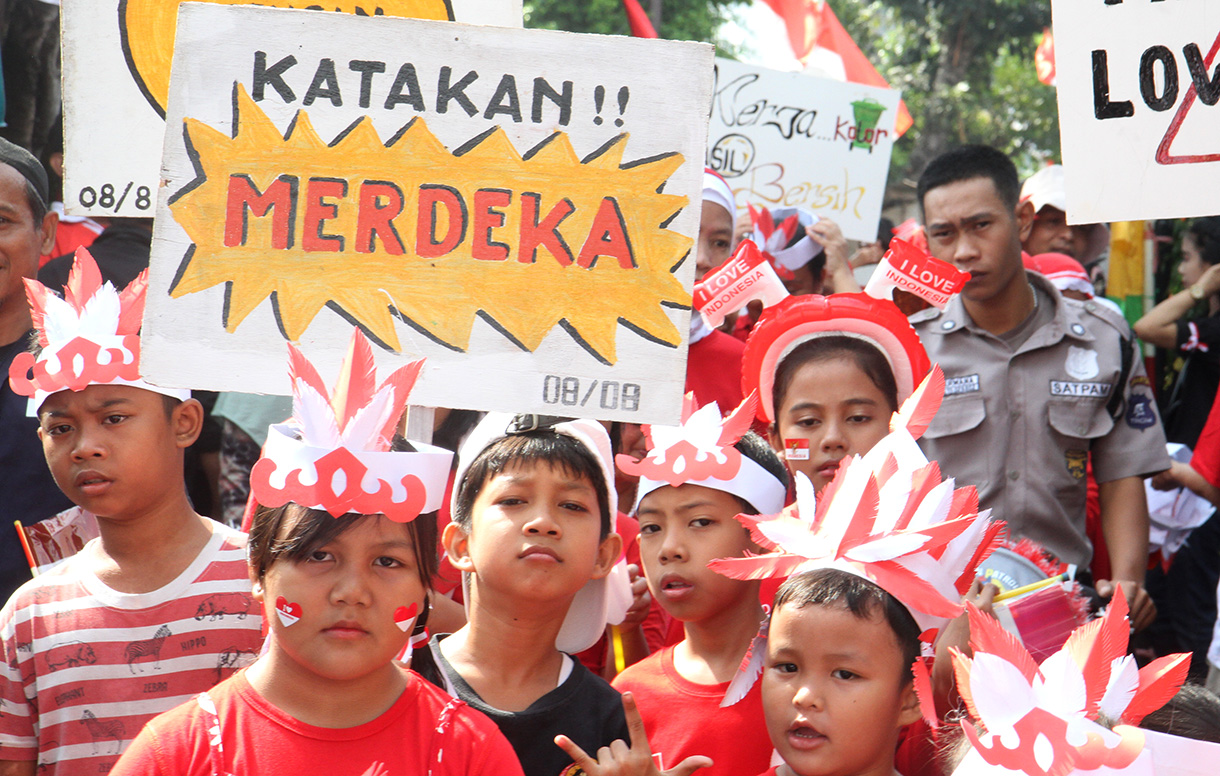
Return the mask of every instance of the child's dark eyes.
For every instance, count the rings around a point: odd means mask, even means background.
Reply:
[[[102,424],[111,425],[119,423],[126,419],[127,416],[118,414],[107,415],[103,420]]]
[[[64,424],[58,424],[49,426],[44,429],[45,433],[51,436],[56,436],[64,434],[71,430],[71,426]]]
[[[324,550],[315,550],[308,555],[308,560],[312,562],[325,562],[332,559],[331,553]]]
[[[813,428],[818,426],[822,423],[820,419],[811,417],[805,417],[797,420],[795,424],[796,426],[806,428]]]
[[[641,536],[657,534],[660,530],[660,526],[656,524],[641,524],[639,530]]]
[[[848,418],[849,422],[856,423],[864,423],[871,422],[874,418],[870,415],[853,415]]]
[[[565,509],[580,512],[588,512],[590,511],[588,507],[581,503],[568,501],[560,505]]]
[[[780,673],[789,674],[798,672],[798,668],[794,663],[788,662],[781,662],[773,665],[771,669]]]
[[[832,672],[832,676],[837,679],[844,680],[850,680],[859,678],[859,675],[846,669],[837,669]]]
[[[404,562],[396,558],[385,556],[381,556],[374,560],[374,565],[384,568],[397,568],[407,566]]]
[[[707,527],[713,525],[715,521],[713,519],[705,517],[698,517],[700,518],[695,518],[690,521],[690,525],[693,527],[700,527],[698,528]]]

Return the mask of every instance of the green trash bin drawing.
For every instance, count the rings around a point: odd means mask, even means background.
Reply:
[[[851,102],[854,116],[856,137],[849,148],[863,148],[871,153],[876,129],[881,117],[885,111],[885,106],[871,98]]]

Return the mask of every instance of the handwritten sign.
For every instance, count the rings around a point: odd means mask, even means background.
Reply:
[[[672,422],[680,416],[693,267],[688,255],[698,230],[705,117],[710,97],[712,54],[708,45],[259,8],[189,4],[180,14],[144,336],[143,365],[149,378],[165,384],[283,394],[289,385],[279,368],[286,339],[297,342],[314,363],[339,362],[353,323],[378,344],[385,367],[425,355],[429,362],[411,398],[424,405]],[[359,74],[339,65],[361,61]]]
[[[706,163],[727,179],[743,211],[748,203],[768,207],[798,207],[835,221],[848,238],[872,242],[876,237],[895,134],[893,130],[900,96],[899,92],[794,73],[785,73],[718,58]]]
[[[752,300],[760,300],[764,307],[770,307],[789,295],[773,266],[759,250],[753,241],[746,239],[739,247],[733,257],[695,286],[693,297],[694,306],[700,313],[709,327],[718,328],[724,321],[726,315],[743,308]]]
[[[155,208],[175,26],[181,0],[63,0],[62,29],[65,160],[64,202],[69,214],[135,217],[152,217]],[[522,0],[335,0],[324,5],[326,9],[358,15],[404,17],[521,27]],[[378,75],[364,69],[362,56],[336,64],[336,79],[358,81]],[[259,0],[259,5],[284,8],[322,8],[311,0]],[[243,0],[210,0],[219,4],[235,4]]]
[[[1220,172],[1220,30],[1220,6],[1212,0],[1053,0],[1059,109],[1069,223],[1084,223],[1198,216],[1220,213],[1220,189],[1214,184]]]
[[[899,289],[915,295],[943,310],[954,295],[960,292],[970,277],[970,273],[960,271],[950,263],[935,258],[908,242],[895,238],[870,278],[864,292],[875,298],[893,300],[893,289]]]

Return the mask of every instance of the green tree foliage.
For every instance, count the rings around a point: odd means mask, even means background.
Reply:
[[[831,6],[862,49],[891,84],[902,91],[916,124],[896,146],[890,182],[915,179],[928,161],[950,147],[964,143],[987,143],[1010,153],[1024,174],[1034,172],[1044,160],[1059,157],[1058,121],[1055,89],[1037,81],[1033,55],[1043,29],[1051,22],[1047,0],[869,0],[853,2],[832,0]]]
[[[630,31],[622,0],[526,0],[524,6],[526,27],[606,34],[630,35]],[[661,38],[717,42],[717,32],[731,7],[741,5],[744,0],[641,0],[641,5],[649,14]],[[657,25],[658,10],[660,21]]]

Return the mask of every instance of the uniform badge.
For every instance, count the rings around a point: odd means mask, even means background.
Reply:
[[[1067,450],[1065,453],[1065,460],[1069,473],[1076,479],[1082,479],[1086,476],[1088,452],[1084,450]]]
[[[1088,380],[1097,376],[1100,372],[1097,352],[1089,349],[1070,346],[1068,352],[1065,364],[1065,371],[1076,380]]]
[[[1131,393],[1126,414],[1126,421],[1129,426],[1136,429],[1143,430],[1156,424],[1156,416],[1152,406],[1152,398],[1142,393]]]

